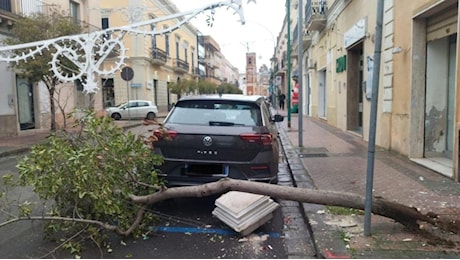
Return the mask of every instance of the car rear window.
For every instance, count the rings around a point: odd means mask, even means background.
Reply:
[[[217,100],[188,100],[186,101],[178,102],[168,119],[166,123],[198,125],[217,125],[240,126],[260,126],[262,122],[259,108],[257,104],[248,102],[227,101]]]

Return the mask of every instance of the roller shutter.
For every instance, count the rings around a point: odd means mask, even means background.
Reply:
[[[458,13],[457,4],[451,7],[453,8],[448,8],[443,12],[437,14],[428,18],[427,23],[427,42],[432,41],[452,35],[457,33],[457,27]]]

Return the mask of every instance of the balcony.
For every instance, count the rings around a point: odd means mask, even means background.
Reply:
[[[189,71],[189,63],[183,60],[179,59],[175,59],[174,62],[173,70],[176,72],[181,73],[188,73]]]
[[[22,16],[30,16],[33,14],[40,13],[46,15],[51,15],[53,11],[58,10],[56,9],[60,6],[52,4],[48,4],[43,1],[39,0],[0,0],[0,27],[5,28],[7,25],[9,30],[14,22]],[[96,31],[101,29],[96,26],[91,25],[84,21],[77,19],[71,17],[72,22],[79,24],[81,26],[82,32],[91,32]]]
[[[304,51],[308,49],[311,46],[312,42],[312,32],[307,30],[304,30],[304,33],[302,38],[302,42]]]
[[[5,18],[13,20],[17,19],[20,16],[28,16],[34,13],[42,13],[49,14],[54,5],[50,5],[40,0],[0,0],[0,14],[1,18]]]
[[[326,0],[307,0],[307,2],[305,6],[305,19],[306,29],[310,31],[320,31],[325,28],[327,22],[327,18],[326,14],[327,12],[327,5]]]
[[[196,75],[200,77],[201,78],[207,77],[206,76],[206,72],[202,70],[199,68],[195,68],[191,71],[193,71],[194,75]]]
[[[167,61],[167,54],[165,51],[158,48],[152,48],[152,58],[151,63],[157,65],[165,65]]]

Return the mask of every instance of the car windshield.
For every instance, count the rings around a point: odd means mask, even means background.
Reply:
[[[261,121],[260,108],[254,103],[230,101],[212,100],[189,100],[187,101],[178,102],[175,107],[172,113],[168,118],[167,123],[196,125],[229,126],[259,126],[263,123]]]

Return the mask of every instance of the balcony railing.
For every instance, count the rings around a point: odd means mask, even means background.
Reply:
[[[59,10],[58,5],[48,4],[43,1],[39,0],[0,0],[0,17],[8,21],[8,25],[12,25],[20,16],[29,16],[37,13],[47,15],[51,15],[53,11]],[[87,22],[71,17],[71,22],[79,24],[81,28],[84,33],[100,30],[100,27],[89,24]]]
[[[9,13],[16,15],[25,16],[29,16],[34,13],[40,13],[49,14],[52,8],[56,7],[56,5],[51,5],[44,2],[40,0],[0,0],[0,9],[2,14]]]
[[[166,64],[167,60],[167,54],[165,51],[158,48],[152,48],[152,63],[159,65],[163,65]]]
[[[326,26],[327,18],[326,14],[327,12],[327,4],[326,0],[307,0],[307,2],[305,6],[305,19],[306,29],[312,31],[320,31]]]
[[[179,59],[175,59],[174,68],[174,69],[176,72],[187,73],[189,70],[189,63],[183,60]]]
[[[201,79],[202,77],[202,79],[206,77],[206,72],[202,70],[199,68],[195,68],[194,72],[196,76],[197,74]]]
[[[308,49],[311,45],[312,41],[312,32],[308,30],[304,30],[303,36],[302,39],[303,43],[301,44],[303,44],[303,48],[304,50]]]

